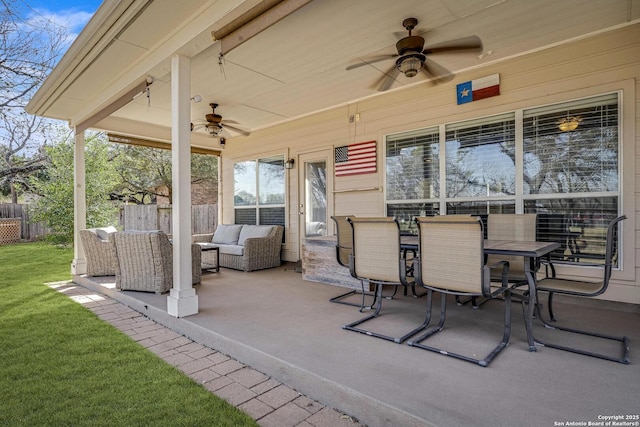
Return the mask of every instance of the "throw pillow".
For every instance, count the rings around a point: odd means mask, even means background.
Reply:
[[[242,224],[238,225],[233,225],[219,224],[216,229],[212,239],[212,243],[221,244],[227,244],[234,245],[238,244],[239,235],[243,226]]]
[[[111,226],[107,227],[99,228],[96,229],[96,235],[102,240],[109,240],[109,234],[116,232],[117,230],[115,227]]]
[[[272,226],[247,225],[246,225],[242,229],[240,233],[238,241],[238,245],[244,245],[246,238],[254,238],[267,237],[272,230]]]

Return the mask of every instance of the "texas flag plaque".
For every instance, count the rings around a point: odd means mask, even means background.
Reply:
[[[486,98],[500,95],[499,74],[495,74],[489,76],[458,84],[456,89],[457,93],[457,104],[459,105]]]

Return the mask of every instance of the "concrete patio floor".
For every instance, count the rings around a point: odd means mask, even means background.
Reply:
[[[340,326],[367,315],[350,306],[330,303],[330,298],[344,292],[343,288],[303,280],[291,263],[279,268],[249,273],[223,269],[218,273],[205,273],[201,284],[196,286],[200,307],[199,314],[179,319],[166,314],[167,295],[114,290],[113,277],[74,277],[75,282],[117,300],[172,330],[255,369],[327,406],[350,415],[369,426],[512,426],[555,426],[604,421],[602,417],[639,415],[640,365],[636,351],[640,338],[640,306],[592,300],[579,302],[572,298],[557,298],[556,315],[562,324],[628,336],[631,343],[631,365],[625,365],[542,347],[536,353],[528,351],[520,304],[514,302],[511,340],[509,346],[486,368],[434,353],[344,330]],[[478,310],[449,304],[446,330],[427,342],[458,352],[482,357],[496,345],[502,334],[502,301],[490,301]],[[366,324],[370,329],[393,335],[402,335],[422,322],[427,300],[398,295],[392,300],[384,300],[382,317]],[[580,337],[575,342],[618,355],[619,343],[594,344],[593,339]],[[566,344],[574,342],[574,338],[537,327],[536,335]]]

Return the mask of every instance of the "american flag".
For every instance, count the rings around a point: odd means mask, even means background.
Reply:
[[[335,147],[335,176],[344,176],[376,172],[376,141],[370,141],[368,142],[357,143],[346,146]]]

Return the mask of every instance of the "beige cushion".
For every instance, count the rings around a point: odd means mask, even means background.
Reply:
[[[218,245],[220,254],[234,255],[239,256],[243,256],[244,252],[244,246],[236,245],[228,245],[220,244],[222,245]]]
[[[244,245],[246,238],[256,238],[267,237],[271,232],[273,227],[270,225],[262,225],[264,226],[256,225],[244,225],[241,230],[237,242],[238,245]]]
[[[237,225],[233,225],[219,224],[216,229],[212,239],[212,243],[221,244],[228,244],[233,245],[238,244],[238,241],[241,229],[243,228],[243,224]]]

